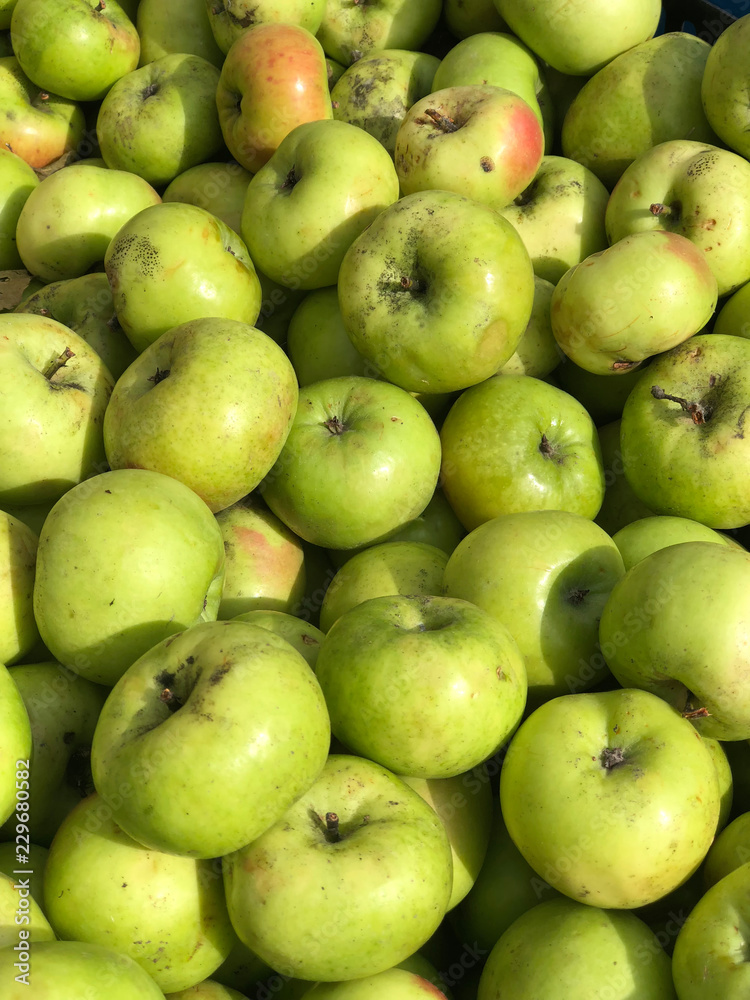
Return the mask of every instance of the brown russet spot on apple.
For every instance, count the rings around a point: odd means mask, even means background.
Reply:
[[[212,673],[209,679],[209,684],[214,685],[220,682],[224,676],[228,673],[232,666],[231,662],[225,662],[222,665],[216,668]]]
[[[480,158],[480,165],[483,171],[487,173],[492,172],[495,168],[493,160],[488,156],[484,156]]]
[[[610,748],[608,747],[603,749],[600,758],[600,762],[603,767],[608,770],[612,770],[616,767],[625,763],[625,757],[623,749],[620,747]]]

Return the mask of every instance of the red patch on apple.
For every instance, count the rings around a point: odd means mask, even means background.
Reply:
[[[506,133],[508,137],[507,143],[503,151],[502,160],[507,173],[509,186],[517,187],[519,193],[532,182],[544,154],[544,136],[541,125],[531,108],[523,102],[519,104],[508,121]],[[514,184],[513,178],[517,178]]]
[[[446,1000],[446,995],[431,982],[416,974],[411,974],[415,985],[421,987],[427,996],[442,998],[442,1000]]]

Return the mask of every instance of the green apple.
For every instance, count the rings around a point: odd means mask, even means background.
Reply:
[[[625,474],[636,496],[655,513],[689,517],[713,528],[734,528],[750,523],[750,482],[745,482],[745,448],[746,384],[750,362],[750,340],[732,335],[700,334],[654,360],[632,390],[624,407],[621,428],[621,448]]]
[[[513,355],[502,367],[498,373],[524,375],[543,379],[559,366],[561,353],[553,334],[551,323],[551,303],[555,285],[541,277],[534,275],[534,299],[530,319]]]
[[[690,541],[702,541],[725,545],[730,544],[726,537],[697,521],[688,518],[652,515],[636,520],[618,530],[612,539],[619,549],[626,571],[651,553],[675,544]]]
[[[269,511],[256,494],[251,494],[216,515],[224,542],[226,567],[224,585],[218,615],[219,620],[227,620],[253,610],[273,610],[279,612],[291,612],[304,594],[306,582],[303,547],[300,539]]]
[[[745,81],[747,76],[745,56],[750,25],[748,17],[744,16],[724,27],[711,49],[706,64],[701,87],[701,95],[706,116],[715,132],[726,145],[745,157],[750,153],[750,141],[748,137],[748,115],[745,94]]]
[[[116,381],[136,358],[137,353],[123,332],[116,317],[111,289],[105,273],[96,272],[78,277],[49,283],[25,298],[15,311],[47,316],[75,332],[95,350],[112,376]]]
[[[96,132],[102,156],[108,167],[133,172],[156,186],[165,185],[191,166],[216,158],[223,148],[222,138],[215,98],[220,72],[216,66],[200,56],[187,53],[172,53],[161,57],[125,75],[113,85],[100,105],[96,120]]]
[[[437,596],[443,594],[443,575],[448,557],[443,550],[428,544],[412,541],[388,541],[363,549],[345,562],[331,582],[324,597],[320,615],[320,627],[326,633],[338,618],[351,609],[374,597],[403,595],[408,596]]]
[[[534,1000],[542,996],[547,1000],[565,1000],[572,996],[621,1000],[675,1000],[670,961],[651,929],[633,913],[599,909],[570,899],[558,899],[541,903],[520,916],[501,936],[488,957],[482,972],[476,1000]]]
[[[709,889],[730,873],[750,861],[750,813],[746,812],[738,816],[718,834],[705,859],[702,869],[705,889]]]
[[[377,373],[374,368],[355,348],[348,336],[339,305],[337,288],[334,286],[311,291],[298,303],[289,321],[286,349],[295,370],[301,387],[323,379],[352,375],[376,377]]]
[[[686,541],[657,550],[633,565],[613,590],[601,616],[600,639],[602,650],[613,674],[623,686],[643,688],[656,693],[693,721],[700,733],[721,740],[750,739],[750,705],[744,681],[749,659],[744,643],[746,589],[750,583],[750,553],[711,541]]]
[[[325,11],[317,35],[327,55],[348,66],[374,50],[399,48],[413,50],[420,50],[431,34],[439,19],[442,5],[441,0],[421,0],[418,4],[405,0],[381,0],[376,4],[352,3],[348,0],[326,0]]]
[[[443,17],[450,32],[457,38],[461,39],[480,32],[500,31],[507,32],[507,26],[499,14],[493,0],[444,0],[443,9]]]
[[[746,337],[750,337],[750,282],[748,282],[723,301],[716,314],[713,326],[713,333]]]
[[[425,943],[441,923],[450,898],[452,879],[451,849],[443,824],[433,809],[399,778],[371,760],[333,753],[316,781],[279,821],[249,845],[224,858],[224,876],[229,913],[238,936],[281,974],[299,979],[333,981],[363,978],[386,970],[405,959]]]
[[[49,500],[44,503],[24,505],[4,504],[4,512],[10,516],[15,518],[24,524],[38,537],[41,531],[42,526],[50,509],[54,506],[55,500]]]
[[[455,513],[468,531],[499,515],[534,510],[562,510],[593,519],[601,506],[604,489],[604,476],[596,428],[584,407],[568,394],[547,383],[525,375],[498,375],[465,391],[453,405],[442,426],[442,488]]]
[[[731,766],[724,744],[717,740],[707,737],[703,737],[704,742],[712,757],[716,769],[720,794],[720,813],[717,828],[717,833],[723,830],[731,817],[734,800],[734,780]]]
[[[599,619],[613,586],[625,575],[622,559],[613,540],[601,528],[583,516],[553,509],[501,515],[478,526],[463,539],[448,560],[443,581],[445,595],[475,603],[507,628],[517,642],[526,663],[530,704],[534,705],[553,696],[586,690],[609,675],[598,645]]]
[[[38,942],[56,940],[55,934],[39,904],[31,896],[29,884],[30,879],[20,872],[10,875],[0,872],[0,950],[10,950],[19,946],[24,950],[34,951],[32,945]]]
[[[14,874],[28,880],[27,886],[32,898],[43,911],[43,876],[48,854],[47,848],[32,843],[27,846],[24,839],[20,852],[13,840],[0,842],[0,872]]]
[[[500,801],[508,831],[522,854],[535,871],[563,894],[595,907],[629,909],[657,900],[686,880],[702,861],[714,837],[721,805],[714,761],[690,722],[654,694],[634,689],[621,689],[600,693],[569,694],[544,703],[524,721],[510,743],[500,777]]]
[[[33,612],[33,593],[38,537],[26,524],[9,514],[0,510],[0,662],[8,666],[23,658],[31,651],[40,639]]]
[[[109,948],[75,941],[36,942],[32,947],[16,951],[12,948],[0,949],[0,980],[4,985],[4,1000],[56,1000],[72,993],[87,1000],[164,1000],[164,995],[150,975],[128,956]]]
[[[517,230],[530,256],[536,275],[556,285],[567,270],[594,253],[607,248],[607,241],[604,222],[609,193],[597,176],[581,164],[561,156],[548,155],[544,157],[531,184],[509,204],[501,209],[501,213]]]
[[[399,774],[425,778],[449,778],[468,771],[501,749],[519,722],[526,702],[527,680],[522,653],[506,627],[468,601],[438,596],[383,596],[370,599],[343,614],[328,631],[316,662],[316,673],[326,699],[333,734],[346,746]]]
[[[383,212],[346,252],[339,274],[338,293],[344,323],[355,348],[389,380],[411,391],[452,392],[480,382],[496,372],[514,353],[531,315],[534,289],[532,264],[517,232],[490,207],[450,191],[426,191],[404,197]]]
[[[11,40],[15,54],[24,72],[41,88],[75,101],[96,101],[102,99],[116,81],[136,68],[140,53],[140,39],[134,24],[116,0],[108,0],[103,4],[97,0],[65,0],[61,3],[50,4],[47,0],[17,0],[11,19]]]
[[[401,49],[380,49],[363,56],[344,70],[330,92],[334,118],[357,126],[374,136],[392,156],[394,152],[396,135],[406,113],[410,107],[433,90],[433,79],[440,62],[437,57],[428,53]]]
[[[428,413],[409,393],[387,382],[355,376],[322,380],[300,390],[298,409],[289,435],[276,464],[259,488],[270,509],[296,534],[312,544],[333,548],[353,548],[378,541],[419,514],[425,508],[437,484],[440,462],[440,439]]]
[[[22,268],[23,264],[16,245],[16,226],[24,204],[32,192],[39,184],[39,180],[33,169],[20,157],[7,148],[0,148],[0,271]]]
[[[252,262],[240,237],[209,212],[194,205],[170,202],[144,209],[121,227],[108,246],[104,262],[119,322],[134,347],[140,352],[173,327],[201,318],[220,318],[254,325],[262,303],[260,284]]]
[[[354,240],[390,205],[399,198],[399,179],[389,154],[377,140],[362,129],[342,121],[321,120],[300,124],[284,138],[267,163],[258,170],[248,186],[242,216],[241,233],[253,261],[270,278],[286,286],[305,289],[320,288],[336,284],[342,259]]]
[[[41,89],[25,75],[14,55],[0,57],[0,146],[16,154],[34,169],[43,168],[66,153],[78,148],[85,135],[86,123],[83,110],[77,103]]]
[[[300,618],[280,611],[257,608],[236,616],[235,620],[247,622],[265,628],[288,641],[306,660],[310,667],[314,670],[321,645],[325,635],[321,630]]]
[[[227,958],[211,977],[211,981],[218,983],[224,987],[240,991],[243,1000],[245,1000],[245,994],[253,994],[253,1000],[269,1000],[260,991],[260,985],[271,972],[270,967],[237,938],[235,938],[235,943]]]
[[[7,668],[0,662],[0,823],[4,823],[15,812],[19,834],[27,835],[28,818],[30,813],[28,788],[29,764],[32,747],[32,738],[29,718],[20,692]]]
[[[140,40],[140,58],[138,64],[142,66],[171,53],[187,53],[199,56],[220,68],[223,62],[224,54],[215,42],[206,6],[206,0],[182,0],[178,11],[171,5],[170,0],[139,0],[135,22]]]
[[[495,0],[496,7],[512,31],[542,59],[560,72],[572,75],[590,76],[621,53],[652,37],[657,29],[661,14],[661,3],[657,0],[595,0],[584,5],[571,5],[565,0]]]
[[[21,313],[0,315],[0,353],[6,384],[0,416],[3,431],[0,451],[0,503],[33,504],[56,498],[103,466],[104,454],[101,424],[113,385],[113,379],[95,350],[70,329],[47,317]]]
[[[313,784],[323,767],[329,747],[330,725],[321,689],[306,661],[287,641],[263,628],[237,622],[204,622],[153,646],[128,669],[111,693],[100,716],[92,746],[92,771],[96,787],[121,829],[148,848],[195,857],[212,858],[233,852],[259,837]],[[191,777],[176,785],[170,780],[175,768]],[[173,783],[170,796],[163,795],[164,782]]]
[[[248,1000],[245,996],[236,990],[221,984],[211,979],[207,979],[187,989],[166,993],[166,1000]]]
[[[319,29],[326,7],[326,0],[218,0],[202,0],[207,13],[209,25],[218,46],[225,55],[231,46],[247,29],[260,24],[275,23],[284,23],[302,27],[314,35]]]
[[[428,997],[445,1000],[445,994],[422,976],[402,968],[395,967],[371,976],[355,980],[335,983],[327,982],[318,983],[302,995],[302,1000],[378,1000],[386,995],[391,1000],[424,1000]]]
[[[260,313],[255,325],[282,347],[286,348],[288,327],[292,316],[297,306],[305,295],[303,291],[282,286],[258,270],[258,275],[260,282],[262,299]]]
[[[224,551],[221,531],[206,504],[185,485],[161,473],[138,469],[104,472],[66,492],[47,517],[40,538],[34,594],[34,610],[41,637],[57,661],[90,680],[111,686],[136,659],[160,641],[196,623],[216,619],[224,577]]]
[[[89,165],[71,164],[66,168],[52,173],[34,190],[26,202],[18,220],[16,236],[17,248],[26,269],[47,283],[82,276],[103,261],[109,243],[124,224],[143,209],[161,203],[161,198],[151,185],[133,173]]]
[[[605,424],[616,421],[621,417],[626,400],[642,373],[642,368],[635,368],[629,371],[619,371],[617,380],[613,380],[610,375],[592,372],[578,366],[558,348],[562,360],[552,374],[553,383],[577,399],[586,409],[599,429]]]
[[[750,162],[731,152],[699,141],[676,140],[662,143],[643,152],[624,172],[612,193],[606,212],[606,224],[609,240],[613,243],[632,233],[661,229],[684,236],[705,254],[706,261],[717,279],[719,296],[726,296],[750,279]]]
[[[215,512],[228,508],[256,488],[277,459],[288,435],[297,403],[298,389],[293,367],[282,350],[265,334],[250,325],[232,319],[202,318],[171,328],[144,350],[117,382],[106,411],[103,426],[106,455],[112,469],[137,468],[161,472],[185,483]],[[212,399],[208,409],[204,400]]]
[[[85,679],[53,662],[18,665],[12,668],[11,675],[21,695],[29,717],[32,739],[29,785],[30,799],[33,805],[28,824],[31,840],[47,848],[64,818],[82,798],[93,790],[89,762],[91,741],[108,689]],[[13,833],[12,820],[0,832],[10,838]]]
[[[595,519],[596,523],[612,536],[620,529],[633,521],[653,515],[653,511],[640,501],[633,492],[625,476],[620,443],[620,420],[616,420],[599,427],[598,432],[602,454],[605,482],[604,498],[600,510]]]
[[[710,48],[708,41],[686,32],[670,32],[644,42],[623,53],[594,75],[582,88],[568,109],[562,128],[562,147],[564,155],[583,164],[611,189],[625,170],[637,157],[658,144],[671,140],[691,139],[703,143],[715,141],[715,136],[705,117],[701,101],[701,82]]]
[[[222,162],[202,163],[190,168],[177,176],[164,191],[162,199],[166,202],[176,201],[196,205],[210,212],[237,234],[240,230],[243,206],[251,174],[234,161]]]
[[[166,993],[195,985],[215,971],[230,952],[235,938],[226,908],[221,877],[211,861],[197,860],[143,847],[124,832],[117,823],[117,816],[96,793],[83,800],[62,822],[52,843],[45,871],[45,910],[58,938],[107,946],[134,959]]]

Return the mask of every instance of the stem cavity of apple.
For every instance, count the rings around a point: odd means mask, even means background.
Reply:
[[[290,190],[294,188],[300,179],[296,172],[296,167],[292,166],[281,185],[281,191]]]
[[[690,415],[694,424],[699,425],[707,423],[711,416],[711,407],[701,401],[689,401],[686,399],[666,392],[660,386],[651,386],[651,395],[658,400],[667,400],[678,403],[684,411]],[[716,381],[713,375],[708,383],[712,388]]]
[[[66,365],[67,361],[76,356],[75,353],[67,346],[64,351],[51,362],[43,372],[44,377],[48,380],[51,380],[60,369]]]
[[[333,416],[322,424],[333,435],[342,435],[347,429],[346,425],[336,416]]]
[[[545,458],[553,461],[557,464],[562,464],[564,460],[558,453],[557,450],[543,432],[539,446],[539,451]]]
[[[156,385],[165,379],[170,375],[170,369],[160,370],[158,366],[154,374],[148,377],[148,381],[152,382]]]
[[[625,762],[624,750],[620,747],[611,748],[607,747],[602,752],[600,758],[601,766],[608,770],[611,770]]]

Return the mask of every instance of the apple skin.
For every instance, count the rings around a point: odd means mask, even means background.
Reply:
[[[493,0],[459,0],[444,0],[443,9],[443,15],[449,31],[459,40],[480,32],[507,32],[507,26],[498,12]]]
[[[137,658],[163,639],[198,622],[216,619],[224,577],[224,549],[220,530],[206,504],[185,485],[161,473],[134,469],[105,472],[73,488],[60,499],[46,518],[40,537],[34,593],[34,610],[41,637],[54,657],[63,665],[92,681],[111,686]],[[122,525],[137,525],[138,545]],[[109,555],[105,561],[99,557],[103,550]]]
[[[16,226],[24,204],[32,192],[39,184],[39,180],[33,169],[20,157],[6,148],[0,148],[0,271],[22,268],[23,266],[16,244]]]
[[[318,779],[276,824],[252,843],[223,859],[225,888],[230,916],[240,938],[282,975],[309,980],[337,981],[363,978],[387,970],[419,949],[440,925],[451,895],[452,861],[450,845],[443,824],[433,809],[399,778],[371,760],[332,753]],[[327,831],[326,815],[337,816],[339,842],[331,842],[336,835]]]
[[[241,238],[210,212],[193,205],[171,202],[144,209],[121,227],[108,246],[104,262],[119,322],[134,347],[140,352],[173,327],[198,319],[217,318],[238,321],[252,326],[258,317],[261,303],[260,281]]]
[[[10,950],[19,944],[19,931],[22,927],[28,936],[23,943],[34,944],[38,942],[56,940],[55,935],[42,909],[30,893],[27,879],[21,870],[15,872],[18,865],[14,866],[14,874],[0,873],[0,950]]]
[[[304,541],[326,548],[353,548],[379,541],[419,514],[429,502],[437,483],[440,461],[440,436],[424,408],[404,390],[387,382],[353,376],[323,380],[301,389],[296,416],[279,460],[258,489],[271,510]],[[346,508],[342,508],[341,496],[347,496]]]
[[[500,801],[508,831],[529,864],[554,887],[567,896],[598,908],[630,909],[658,900],[687,879],[704,859],[716,831],[720,807],[718,779],[713,759],[690,722],[654,694],[632,688],[598,693],[569,694],[544,703],[525,719],[510,743],[500,776]]]
[[[248,186],[241,220],[241,235],[256,266],[265,274],[282,285],[305,289],[321,288],[336,284],[342,259],[353,242],[381,212],[399,199],[399,180],[389,154],[376,139],[355,125],[335,120],[322,120],[300,124],[284,137],[269,161],[258,170]]]
[[[33,504],[55,499],[105,465],[101,426],[114,381],[95,350],[70,329],[46,317],[22,313],[0,315],[2,366],[8,380],[3,398],[5,405],[2,413],[3,445],[0,449],[0,503]]]
[[[532,183],[544,153],[544,135],[537,115],[528,103],[511,90],[491,85],[470,84],[437,89],[413,105],[407,112],[396,136],[394,158],[403,196],[429,190],[449,190],[495,208],[503,208]]]
[[[325,636],[321,630],[300,618],[280,611],[257,608],[236,616],[233,620],[242,621],[265,628],[288,641],[307,661],[310,667],[314,671],[320,647]]]
[[[596,428],[584,407],[566,393],[545,382],[525,375],[498,375],[463,392],[449,412],[441,428],[442,456],[441,485],[452,508],[468,532],[498,515],[531,510],[565,510],[593,520],[601,506],[604,490],[604,476]]]
[[[717,280],[719,297],[729,295],[750,278],[750,163],[733,152],[700,142],[685,139],[662,143],[645,151],[625,170],[612,193],[607,209],[605,221],[610,242],[614,243],[632,233],[661,229],[684,236],[705,254],[705,259]],[[654,214],[650,206],[660,209],[660,214]]]
[[[382,0],[376,5],[350,3],[346,0],[327,0],[325,12],[317,34],[326,54],[346,67],[374,50],[398,48],[419,51],[438,23],[442,5],[441,0],[421,0],[418,4],[405,0]]]
[[[527,252],[514,228],[490,207],[450,191],[424,191],[404,197],[384,211],[348,249],[341,266],[338,283],[339,302],[345,326],[354,346],[387,379],[408,390],[432,393],[453,392],[481,382],[496,372],[514,353],[531,315],[534,294],[533,269]],[[482,246],[482,257],[477,257],[477,246]]]
[[[256,173],[271,157],[283,139],[299,124],[333,117],[324,52],[319,41],[306,29],[294,24],[258,24],[244,31],[233,44],[224,61],[215,96],[221,129],[227,148],[236,161],[251,173]]]
[[[108,946],[135,959],[165,993],[195,985],[215,971],[229,954],[235,939],[225,904],[222,881],[212,862],[167,854],[143,847],[121,830],[113,813],[96,793],[85,798],[62,822],[51,845],[45,872],[45,910],[58,938]]]
[[[4,512],[0,511],[0,606],[0,661],[8,667],[29,653],[40,639],[33,615],[33,592],[38,536],[20,520]]]
[[[11,40],[14,51],[24,72],[41,88],[75,101],[96,101],[102,99],[116,81],[137,67],[140,53],[140,40],[135,26],[116,0],[107,0],[104,6],[94,0],[65,0],[52,6],[46,0],[17,0],[11,19]]]
[[[722,31],[711,48],[702,80],[701,95],[706,116],[712,127],[723,142],[738,153],[746,157],[750,154],[750,141],[748,137],[748,117],[744,83],[746,76],[746,61],[747,41],[750,34],[750,24],[746,16],[739,18]]]
[[[0,116],[0,146],[16,154],[34,169],[39,169],[58,159],[65,153],[77,148],[83,139],[86,127],[84,112],[77,103],[40,89],[24,74],[15,56],[0,57],[0,94],[2,98]]]
[[[601,616],[600,645],[614,676],[623,686],[644,688],[665,699],[680,712],[693,713],[692,722],[701,734],[720,740],[750,739],[750,702],[743,681],[749,664],[744,639],[744,619],[750,575],[750,554],[733,546],[704,541],[686,541],[657,550],[634,565],[614,588]]]
[[[109,948],[75,941],[35,942],[32,949],[33,973],[26,962],[26,980],[19,980],[18,976],[23,973],[14,964],[19,961],[19,953],[10,948],[0,949],[0,979],[5,985],[4,1000],[22,1000],[31,996],[46,1000],[61,1000],[72,991],[89,1000],[164,1000],[164,995],[150,975],[128,956]]]
[[[171,992],[165,995],[166,1000],[248,1000],[245,996],[236,990],[221,984],[211,979],[206,979],[192,987],[182,990]]]
[[[140,41],[140,52],[139,65],[142,66],[171,53],[187,53],[199,56],[221,69],[224,54],[215,42],[206,7],[206,0],[181,0],[178,18],[169,0],[139,0],[135,21]]]
[[[560,72],[572,75],[590,76],[621,53],[652,37],[657,29],[661,13],[661,3],[657,0],[598,0],[583,7],[572,7],[563,0],[495,0],[496,7],[512,31],[542,59]]]
[[[207,210],[217,217],[236,233],[240,232],[243,207],[248,185],[252,175],[234,161],[202,163],[190,168],[174,178],[163,192],[163,201],[168,202],[174,201],[192,204]]]
[[[294,371],[284,352],[270,338],[252,326],[235,320],[204,318],[173,327],[143,351],[117,382],[105,414],[103,428],[106,453],[111,469],[132,468],[151,469],[182,481],[201,497],[213,512],[224,510],[255,489],[276,461],[287,437],[297,405],[298,391]],[[212,398],[211,408],[203,407],[204,399]]]
[[[217,157],[224,148],[215,101],[220,69],[201,57],[188,53],[171,53],[132,71],[114,84],[100,105],[96,120],[96,132],[102,156],[108,167],[133,172],[155,186],[166,185],[189,167]]]
[[[552,283],[534,274],[534,300],[530,319],[513,355],[499,370],[498,374],[511,374],[526,375],[542,379],[555,370],[560,363],[561,353],[552,331],[550,310],[554,287]]]
[[[559,349],[561,362],[551,375],[551,382],[578,400],[587,410],[599,429],[604,425],[620,419],[628,396],[642,374],[642,368],[619,372],[617,379],[613,380],[609,374],[593,373],[577,365]]]
[[[16,789],[17,781],[23,790],[23,782],[28,780],[28,768],[23,766],[23,762],[29,762],[32,749],[32,736],[29,718],[21,695],[9,671],[4,665],[0,663],[0,825],[10,818],[18,806],[28,806],[28,799],[20,801],[20,790]]]
[[[378,377],[374,366],[362,357],[351,342],[344,325],[338,300],[338,289],[334,286],[314,290],[305,295],[296,307],[289,321],[286,349],[295,369],[300,385],[305,386],[323,379],[352,375],[367,377]]]
[[[738,816],[718,834],[707,855],[702,868],[704,885],[707,890],[733,871],[750,861],[750,813],[746,812]]]
[[[318,983],[302,995],[302,1000],[378,1000],[386,995],[391,1000],[441,1000],[445,1000],[445,994],[439,989],[423,977],[402,968],[395,967],[372,976],[348,982],[328,983]]]
[[[581,262],[593,253],[606,249],[607,239],[604,222],[609,193],[599,179],[583,165],[561,156],[549,155],[543,158],[531,184],[500,212],[517,230],[530,256],[536,275],[556,285],[568,269]]]
[[[18,862],[16,845],[13,840],[0,842],[0,872],[7,873],[19,869],[18,873],[29,880],[28,885],[32,898],[41,908],[43,904],[43,876],[48,850],[40,845],[32,843],[28,847],[28,854],[24,855],[22,863]],[[15,835],[15,824],[11,816],[11,820]]]
[[[689,541],[704,541],[724,545],[731,544],[726,537],[698,522],[688,518],[654,515],[636,520],[618,530],[612,537],[620,552],[626,570],[653,552],[671,545]]]
[[[507,628],[486,612],[465,600],[435,596],[397,596],[375,597],[344,613],[330,628],[318,656],[315,670],[328,706],[333,734],[346,746],[401,775],[426,778],[447,778],[462,774],[498,752],[518,724],[526,702],[527,682],[523,656]]]
[[[612,539],[589,519],[568,512],[551,510],[501,515],[480,525],[462,540],[448,560],[443,581],[445,595],[475,603],[507,628],[517,642],[526,663],[530,705],[556,696],[585,690],[609,675],[598,648],[599,619],[611,590],[624,575],[623,561]]]
[[[571,996],[606,996],[612,1000],[628,1000],[636,995],[640,1000],[677,1000],[672,983],[671,963],[651,929],[633,913],[601,910],[569,899],[557,899],[541,903],[520,916],[502,935],[490,953],[483,968],[476,1000],[530,1000],[542,996],[547,1000],[564,1000]]]
[[[724,300],[717,312],[713,327],[713,333],[717,334],[750,337],[750,281],[740,288],[733,294]]]
[[[161,198],[153,187],[137,175],[125,171],[87,165],[71,164],[45,178],[27,200],[18,220],[16,236],[18,251],[27,270],[47,283],[82,276],[102,262],[110,242],[123,225],[141,210],[161,202]]]
[[[222,0],[218,5],[212,0],[202,0],[204,7],[207,12],[209,25],[218,46],[224,54],[228,53],[233,43],[248,29],[260,24],[283,23],[302,27],[314,35],[318,31],[325,12],[326,0]]]

